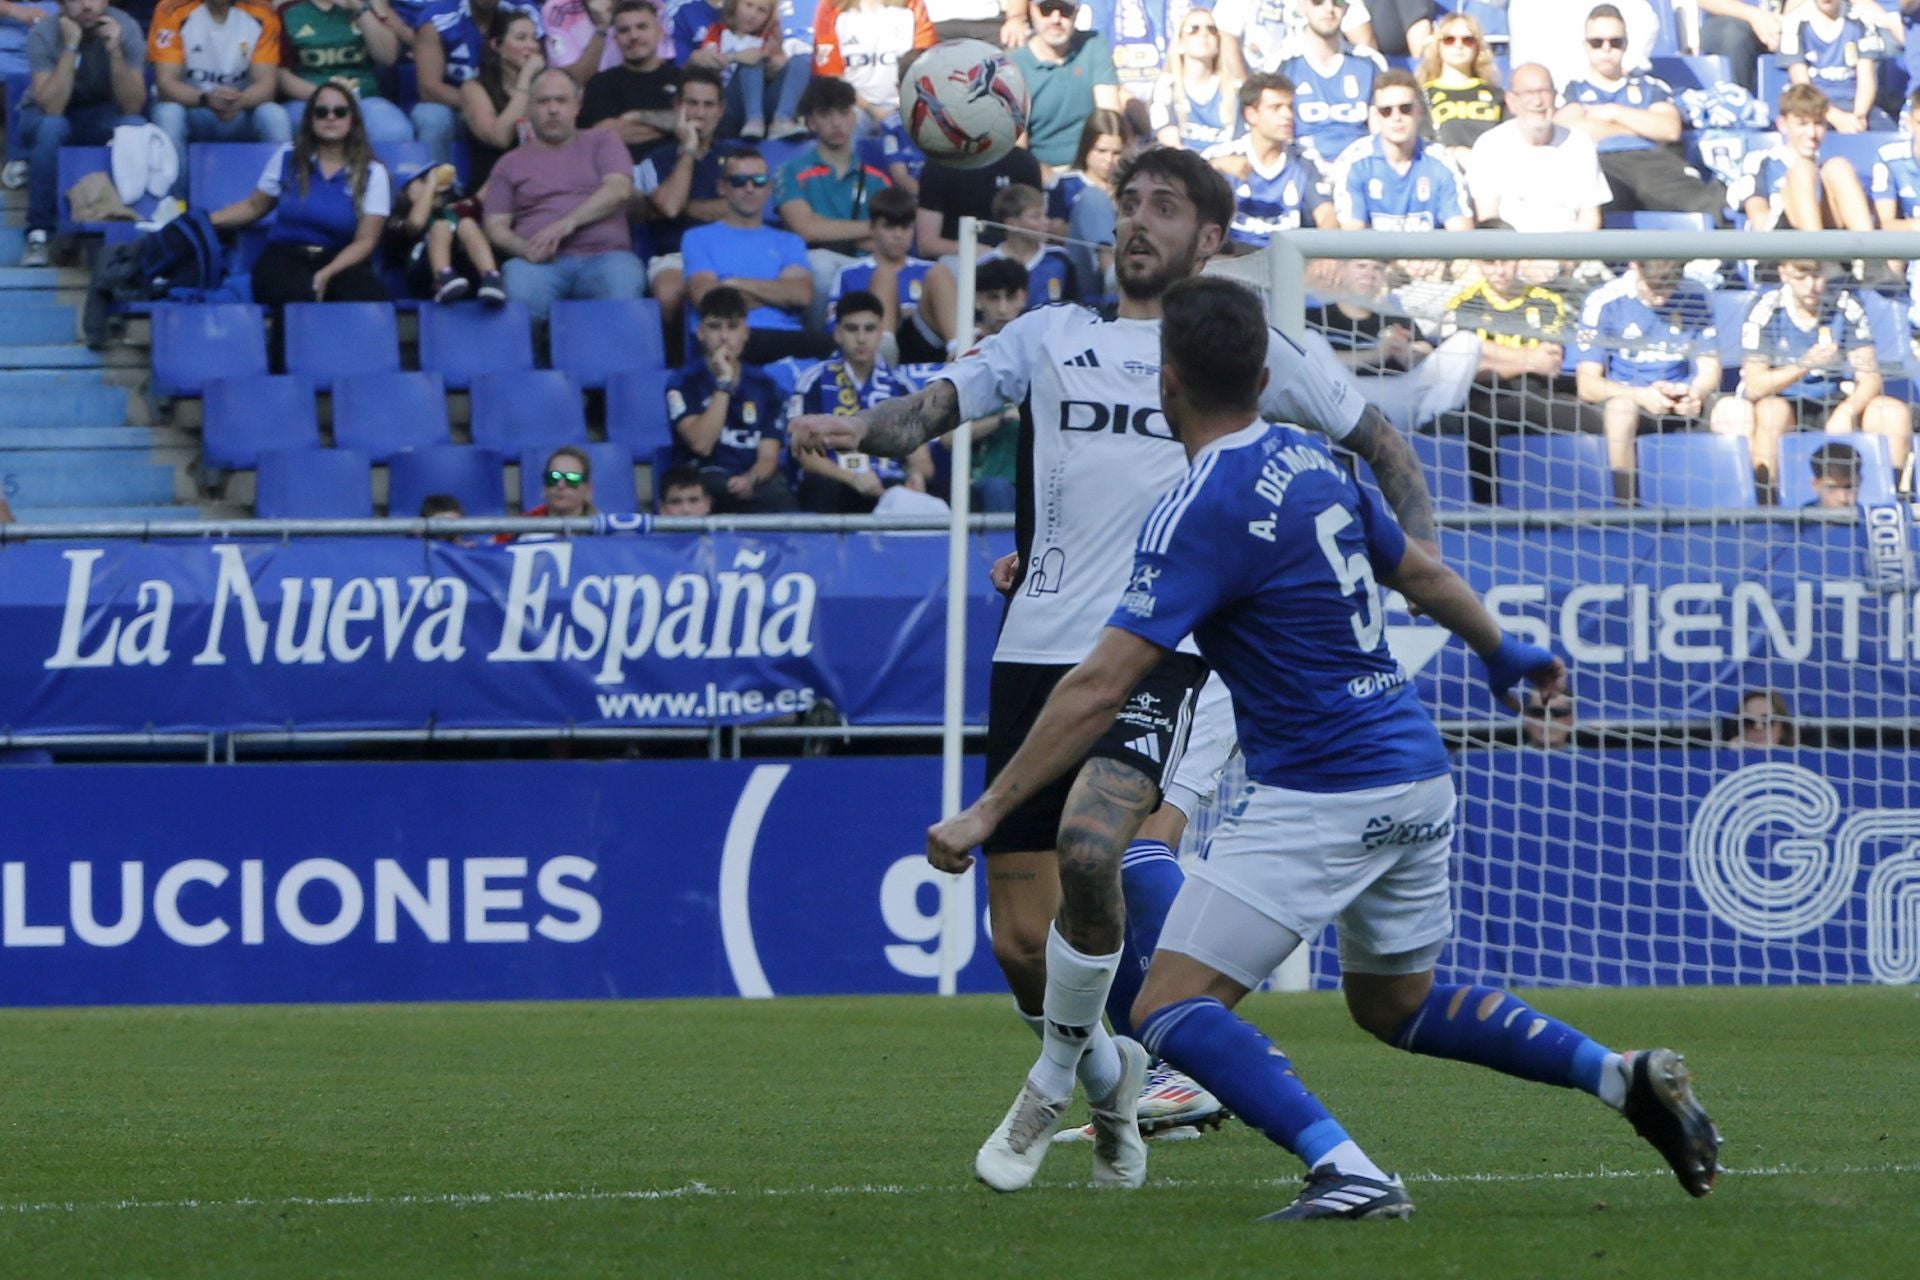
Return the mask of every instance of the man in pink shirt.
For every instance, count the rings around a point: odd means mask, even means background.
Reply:
[[[507,260],[503,271],[508,297],[525,303],[535,321],[544,321],[554,301],[571,298],[638,298],[644,286],[644,268],[632,250],[625,210],[633,188],[628,151],[612,131],[577,129],[581,87],[563,71],[549,69],[534,80],[528,116],[534,136],[499,159],[482,193],[486,233]]]

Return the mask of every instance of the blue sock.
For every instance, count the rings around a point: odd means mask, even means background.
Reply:
[[[1155,1011],[1140,1027],[1140,1038],[1149,1051],[1164,1058],[1209,1089],[1240,1118],[1313,1167],[1338,1146],[1349,1141],[1348,1135],[1322,1103],[1300,1082],[1288,1058],[1260,1031],[1236,1016],[1215,998],[1193,998]]]
[[[1601,1072],[1610,1057],[1610,1051],[1575,1028],[1537,1012],[1511,994],[1490,987],[1435,984],[1420,1008],[1391,1039],[1393,1046],[1414,1053],[1474,1063],[1526,1080],[1579,1089],[1601,1097]]]
[[[1185,877],[1175,855],[1165,842],[1136,839],[1123,856],[1122,883],[1127,919],[1122,958],[1106,1003],[1107,1016],[1116,1034],[1132,1036],[1131,1008],[1141,986],[1168,910]]]

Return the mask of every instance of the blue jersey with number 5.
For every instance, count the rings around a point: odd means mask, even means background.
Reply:
[[[1377,497],[1354,480],[1321,440],[1298,429],[1257,422],[1202,449],[1184,481],[1159,501],[1141,530],[1131,579],[1109,623],[1171,651],[1189,631],[1231,692],[1248,777],[1262,784],[1316,792],[1348,791],[1436,777],[1449,769],[1442,740],[1387,644],[1379,579],[1399,567],[1406,537]]]

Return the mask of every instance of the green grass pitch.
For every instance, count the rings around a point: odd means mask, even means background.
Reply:
[[[1410,1223],[1259,1225],[1253,1218],[1287,1203],[1299,1179],[1296,1163],[1238,1123],[1202,1141],[1153,1146],[1149,1188],[1133,1194],[1091,1190],[1086,1146],[1055,1148],[1030,1192],[998,1197],[971,1181],[971,1153],[1011,1100],[1034,1044],[998,999],[876,999],[502,1005],[15,1011],[1,1014],[0,1275],[7,1277],[579,1276],[1192,1277],[1731,1277],[1916,1277],[1920,1267],[1920,989],[1544,991],[1536,1003],[1620,1047],[1668,1042],[1688,1053],[1700,1094],[1725,1133],[1728,1171],[1709,1200],[1693,1202],[1628,1127],[1587,1097],[1390,1051],[1352,1028],[1332,995],[1254,997],[1247,1007],[1377,1158],[1405,1174],[1420,1211]]]

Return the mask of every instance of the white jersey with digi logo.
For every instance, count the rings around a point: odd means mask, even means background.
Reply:
[[[1187,473],[1187,457],[1161,410],[1159,395],[1160,320],[1106,319],[1084,306],[1057,305],[1026,313],[937,375],[956,387],[962,421],[983,417],[1009,402],[1021,406],[1016,531],[1024,578],[1011,598],[994,657],[996,662],[1073,666],[1091,651],[1127,584],[1137,532],[1153,504]],[[1268,346],[1269,381],[1260,406],[1264,417],[1317,429],[1338,442],[1348,437],[1366,406],[1344,371],[1325,357],[1308,355],[1275,330]]]

